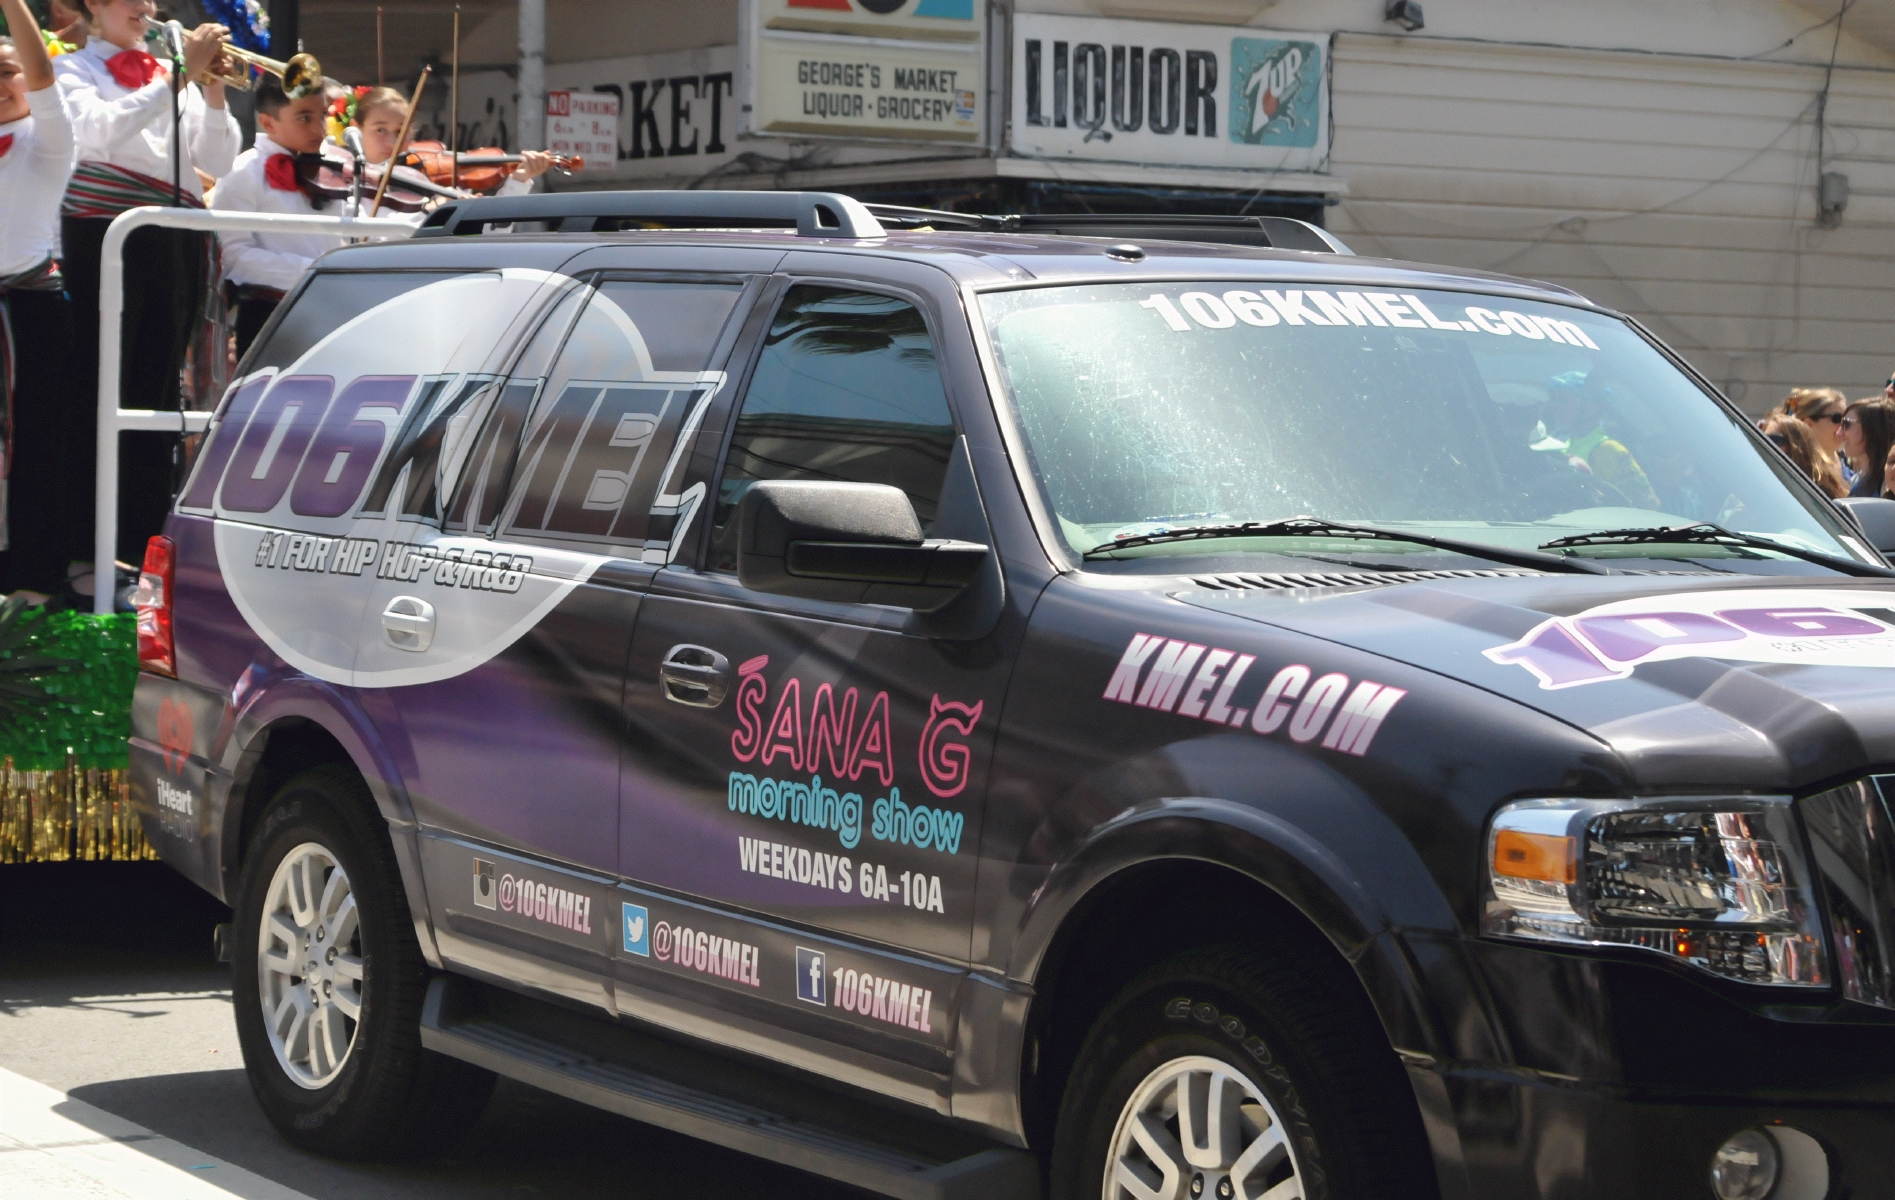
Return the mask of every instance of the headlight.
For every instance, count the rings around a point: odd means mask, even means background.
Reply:
[[[1528,800],[1507,805],[1495,817],[1488,835],[1483,933],[1569,945],[1629,947],[1655,952],[1726,978],[1760,984],[1827,986],[1829,980],[1810,871],[1789,798],[1689,799],[1670,801]]]

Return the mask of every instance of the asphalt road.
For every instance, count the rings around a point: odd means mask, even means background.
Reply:
[[[458,1139],[405,1164],[351,1164],[304,1154],[279,1139],[248,1091],[232,1019],[228,972],[211,960],[211,928],[229,912],[160,863],[0,864],[0,1067],[170,1140],[120,1136],[113,1150],[120,1154],[175,1144],[317,1200],[499,1200],[535,1196],[587,1198],[704,1197],[863,1200],[865,1194],[772,1163],[731,1153],[502,1079],[487,1112]],[[91,1194],[179,1195],[155,1185],[143,1194],[123,1184],[120,1191]],[[8,1114],[0,1110],[0,1143],[7,1135]]]

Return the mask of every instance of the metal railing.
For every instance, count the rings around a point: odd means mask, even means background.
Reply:
[[[116,574],[108,569],[115,560],[120,449],[119,435],[126,431],[193,432],[205,430],[213,413],[200,411],[129,410],[119,407],[124,270],[123,249],[127,237],[139,227],[156,226],[203,231],[264,232],[338,235],[346,238],[407,237],[414,225],[402,219],[290,214],[266,214],[152,206],[131,209],[114,218],[104,238],[101,257],[94,558],[94,613],[107,614],[115,610]]]

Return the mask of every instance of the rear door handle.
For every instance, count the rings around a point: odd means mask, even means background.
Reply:
[[[397,596],[390,601],[381,616],[385,637],[389,644],[398,649],[414,652],[423,652],[430,648],[435,632],[436,620],[434,607],[426,601],[410,596]]]
[[[659,680],[667,700],[694,707],[715,708],[720,705],[728,690],[730,665],[726,656],[708,648],[690,644],[680,644],[671,648],[664,657],[659,668]]]

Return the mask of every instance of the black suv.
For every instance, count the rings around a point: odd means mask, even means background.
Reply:
[[[1863,516],[1834,505],[1715,391],[1637,324],[1551,285],[1356,257],[1319,229],[1282,219],[990,218],[879,208],[831,194],[654,192],[501,198],[441,208],[411,241],[344,248],[316,262],[245,360],[143,575],[132,794],[163,858],[231,905],[236,1015],[256,1096],[287,1138],[321,1152],[364,1156],[425,1144],[466,1123],[498,1074],[891,1196],[923,1198],[1819,1197],[1887,1195],[1895,1080],[1895,586]]]

